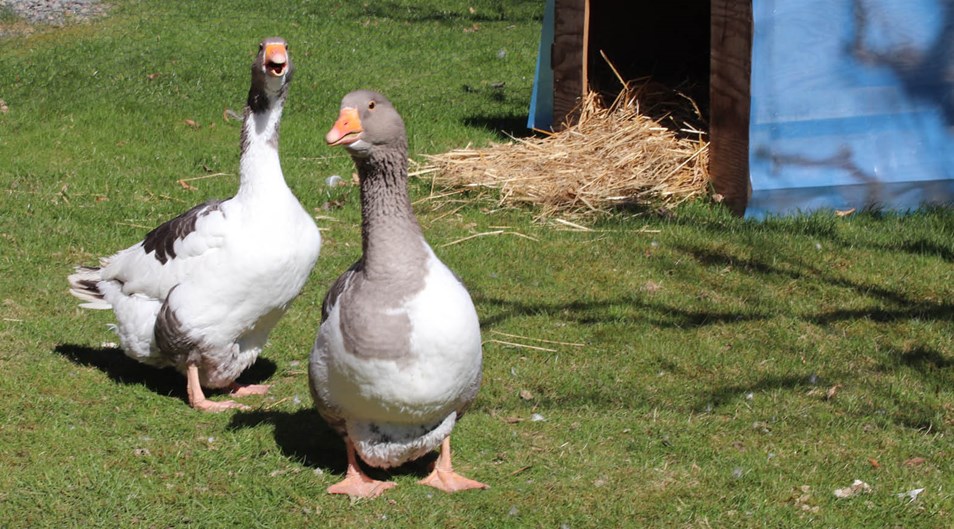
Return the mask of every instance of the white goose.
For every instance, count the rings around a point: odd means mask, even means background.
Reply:
[[[245,407],[233,401],[210,401],[201,388],[231,388],[231,396],[266,393],[268,385],[240,386],[234,380],[257,359],[270,332],[302,288],[319,255],[320,235],[312,217],[304,210],[283,179],[278,150],[279,125],[293,71],[286,43],[281,37],[263,40],[252,66],[252,74],[241,137],[240,181],[237,195],[225,201],[208,201],[153,229],[141,242],[101,260],[100,267],[79,267],[69,278],[72,294],[86,302],[81,307],[113,310],[117,321],[116,329],[124,352],[133,359],[159,367],[172,366],[186,375],[189,405],[208,412]]]
[[[328,492],[360,497],[374,497],[395,484],[372,479],[361,470],[355,455],[373,467],[390,468],[421,457],[439,446],[441,451],[432,473],[420,482],[449,492],[487,486],[459,475],[452,470],[449,435],[455,424],[474,399],[480,386],[482,354],[479,321],[469,294],[458,278],[437,258],[424,239],[412,209],[407,190],[407,142],[402,119],[388,100],[375,92],[359,91],[344,96],[337,122],[325,138],[330,145],[343,145],[350,153],[359,172],[362,213],[363,256],[334,283],[323,302],[322,321],[310,359],[309,374],[312,395],[321,416],[345,439],[349,466],[344,480],[328,488]]]

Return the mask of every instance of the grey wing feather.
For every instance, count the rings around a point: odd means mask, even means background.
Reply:
[[[346,422],[339,410],[334,409],[327,401],[320,396],[319,386],[321,378],[315,370],[319,367],[312,358],[309,369],[310,390],[314,402],[319,413],[325,422],[342,437],[346,437]],[[363,261],[359,260],[338,277],[327,292],[322,304],[321,324],[326,321],[332,308],[348,287],[352,279],[363,268]]]
[[[363,268],[363,261],[359,260],[337,278],[327,293],[322,304],[321,320],[322,324],[326,320],[331,309],[337,301],[340,296],[346,289],[352,277]]]
[[[167,358],[175,365],[198,361],[198,358],[190,358],[190,355],[198,354],[198,343],[190,337],[182,328],[182,324],[169,304],[169,300],[177,287],[173,287],[159,311],[154,327],[155,344],[161,355]]]

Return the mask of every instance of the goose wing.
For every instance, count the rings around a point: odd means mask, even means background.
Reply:
[[[226,202],[214,200],[199,205],[166,222],[149,232],[141,242],[105,260],[102,275],[103,280],[114,280],[122,283],[122,291],[128,295],[141,295],[160,300],[164,300],[169,291],[189,276],[190,272],[200,266],[212,255],[224,246],[229,230],[224,206]]]

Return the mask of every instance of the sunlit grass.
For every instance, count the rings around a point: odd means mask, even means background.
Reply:
[[[355,503],[323,493],[344,471],[344,448],[310,408],[305,368],[326,288],[361,252],[357,188],[324,186],[329,174],[351,175],[351,160],[321,142],[343,94],[357,87],[375,87],[390,96],[407,120],[413,156],[502,139],[501,130],[519,130],[528,105],[543,2],[474,2],[276,3],[117,2],[109,18],[0,42],[0,96],[10,108],[0,119],[0,396],[0,527],[298,527],[880,527],[943,527],[952,513],[950,435],[954,410],[954,212],[937,209],[905,216],[868,213],[845,218],[824,214],[759,222],[739,220],[705,204],[684,206],[671,218],[616,216],[587,224],[591,231],[570,231],[558,223],[532,223],[533,211],[497,208],[496,201],[464,195],[461,202],[427,200],[431,183],[414,180],[411,191],[428,240],[469,286],[483,323],[485,374],[479,400],[454,432],[455,464],[464,474],[492,485],[490,490],[449,496],[415,485],[417,466],[394,474],[399,486],[379,500]],[[247,91],[249,65],[258,40],[274,33],[288,38],[298,68],[282,127],[281,150],[286,177],[304,204],[318,215],[325,239],[318,267],[247,379],[274,384],[270,396],[250,399],[255,411],[212,416],[195,413],[185,404],[182,377],[138,365],[110,348],[109,313],[82,311],[65,291],[70,269],[138,241],[150,228],[206,198],[229,196],[236,187],[239,124],[223,119],[225,109],[240,110]],[[841,500],[832,493],[859,478],[872,492]],[[924,488],[915,501],[897,495]],[[507,231],[457,242],[472,234]]]

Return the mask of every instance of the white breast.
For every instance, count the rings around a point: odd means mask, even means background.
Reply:
[[[478,318],[469,294],[449,270],[431,252],[427,265],[427,277],[424,289],[409,299],[398,309],[407,313],[411,323],[410,350],[406,358],[363,358],[347,353],[339,327],[339,308],[334,306],[322,327],[316,347],[324,348],[325,363],[327,386],[320,389],[343,413],[346,418],[393,423],[414,423],[442,420],[459,405],[460,395],[479,381],[481,366],[481,344]]]

